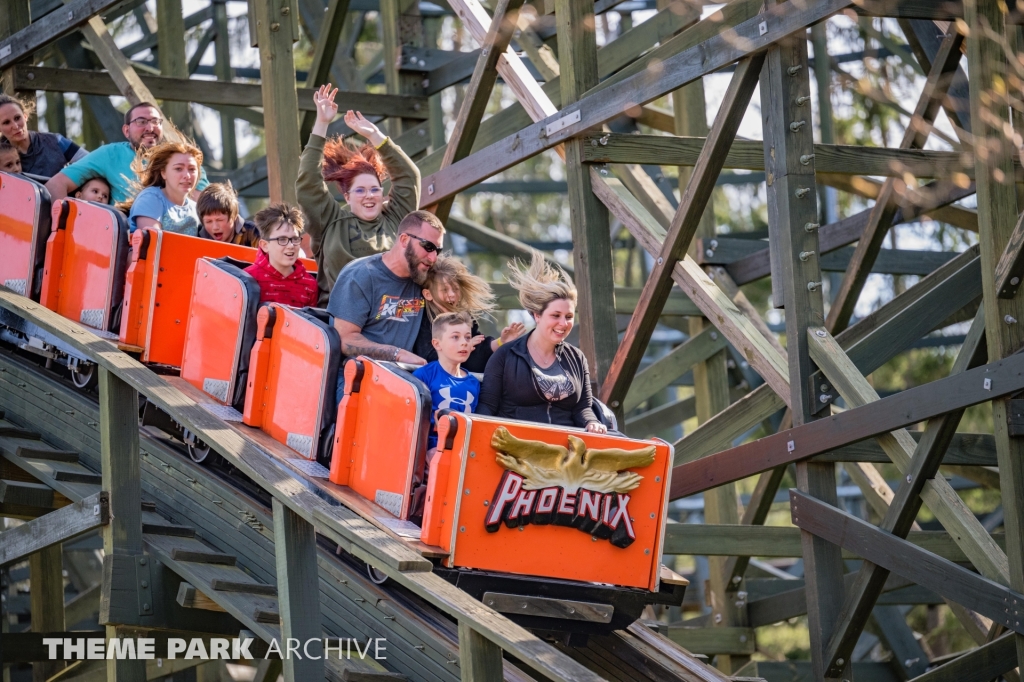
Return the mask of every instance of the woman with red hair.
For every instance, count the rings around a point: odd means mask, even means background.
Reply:
[[[311,238],[312,250],[318,266],[317,278],[320,305],[325,306],[336,278],[343,267],[354,259],[386,251],[392,247],[400,221],[419,207],[420,174],[415,164],[395,143],[358,112],[348,111],[343,118],[347,126],[369,140],[360,149],[351,148],[340,137],[326,140],[328,126],[339,112],[334,99],[338,91],[327,84],[314,92],[317,120],[301,157],[296,187],[298,201],[306,216],[306,229]],[[327,183],[336,183],[345,200],[343,205],[335,201]],[[385,200],[382,185],[386,177],[391,178],[391,191]]]

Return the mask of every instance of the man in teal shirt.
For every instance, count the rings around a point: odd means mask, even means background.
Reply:
[[[128,141],[107,144],[100,147],[81,160],[67,166],[46,183],[46,187],[54,201],[64,198],[91,179],[98,177],[105,179],[111,187],[113,203],[118,203],[126,200],[133,194],[130,182],[136,178],[131,166],[139,149],[149,149],[163,140],[163,120],[160,110],[152,104],[141,103],[133,106],[125,113],[122,131]],[[208,185],[205,173],[201,168],[200,179],[196,189],[196,194]]]

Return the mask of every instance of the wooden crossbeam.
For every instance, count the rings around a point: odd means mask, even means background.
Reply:
[[[905,483],[900,485],[880,524],[880,528],[902,538],[906,537],[911,530],[922,502],[921,494],[936,475],[944,454],[963,415],[963,409],[958,409],[929,421],[905,474]],[[888,571],[874,564],[865,563],[859,571],[852,588],[847,591],[845,602],[825,655],[830,674],[838,674],[841,668],[836,662],[840,658],[848,660],[888,576]],[[983,363],[986,356],[984,341],[984,314],[980,310],[952,368],[951,374],[958,374]],[[809,334],[812,349],[824,349],[831,339],[813,332]],[[829,353],[841,352],[832,338]]]
[[[141,80],[153,97],[163,100],[197,102],[206,105],[249,107],[263,107],[262,92],[259,84],[196,80],[144,75]],[[69,91],[99,95],[119,95],[120,91],[107,72],[32,66],[18,66],[13,71],[15,88],[58,92]],[[344,92],[345,103],[367,115],[399,116],[405,118],[425,119],[429,116],[426,98],[412,95],[388,95],[357,92]],[[300,110],[313,112],[312,89],[302,88],[297,91]]]
[[[965,550],[982,573],[993,580],[1004,582],[1009,581],[1009,570],[1004,552],[997,547],[981,524],[944,478],[938,477],[925,483],[922,494],[924,501],[946,528],[955,533]],[[823,329],[818,328],[808,335],[813,359],[852,408],[878,404],[878,395],[826,332],[822,335]],[[879,434],[878,443],[905,476],[912,470],[915,449],[919,447],[904,429],[896,429],[891,433]],[[980,312],[973,327],[974,335],[969,338],[974,344],[980,332],[977,327],[982,319]],[[962,374],[949,376],[944,382],[953,379]]]
[[[672,273],[672,278],[703,313],[705,317],[714,320],[716,326],[742,355],[747,358],[751,365],[783,399],[788,401],[789,389],[786,361],[771,343],[762,335],[757,326],[708,276],[692,258],[687,256],[678,261]],[[660,252],[665,231],[655,219],[619,181],[603,176],[593,167],[591,172],[595,194],[624,225],[649,254],[655,255]]]
[[[1013,298],[1020,288],[1021,280],[1024,276],[1024,213],[1018,220],[1005,248],[996,265],[995,276],[995,288],[1000,298]]]
[[[82,500],[30,521],[0,534],[0,566],[16,562],[52,545],[66,541],[105,525],[110,521],[109,499],[106,492],[100,492]]]
[[[470,81],[463,94],[463,101],[457,116],[452,133],[447,143],[441,165],[442,169],[466,157],[470,153],[498,75],[497,66],[499,59],[504,55],[515,32],[519,9],[524,0],[499,0],[485,38]],[[434,212],[442,222],[447,220],[455,197],[448,197],[432,207]]]
[[[592,91],[575,104],[545,117],[538,122],[495,143],[448,168],[423,178],[423,195],[435,201],[451,196],[503,170],[553,147],[584,130],[603,124],[621,114],[627,107],[645,104],[702,76],[761,50],[785,36],[802,29],[850,6],[853,0],[824,0],[796,11],[779,5],[735,26],[726,34],[717,32],[704,42],[665,59],[660,69],[636,73],[602,89],[599,93]],[[761,35],[759,25],[767,24],[768,31]],[[578,113],[579,121],[568,123]]]
[[[773,414],[786,407],[784,399],[767,384],[763,384],[733,403],[727,408],[675,443],[674,467],[696,461],[731,447],[733,441]]]
[[[964,165],[961,153],[931,150],[857,146],[818,143],[813,146],[816,171],[820,173],[898,177],[908,172],[918,178],[942,178],[959,172],[973,177],[973,166]],[[583,136],[585,141],[584,160],[589,163],[640,164],[694,166],[705,141],[699,137],[615,133],[606,135],[594,133]],[[755,141],[737,140],[726,154],[722,168],[765,171],[762,143]]]
[[[670,499],[682,497],[828,451],[838,446],[897,430],[953,410],[988,401],[1024,389],[1024,355],[1011,357],[953,376],[910,389],[870,404],[800,426],[674,468]]]
[[[863,234],[859,241],[848,270],[830,308],[826,325],[834,334],[846,327],[886,234],[891,226],[897,208],[895,180],[887,179],[873,208]],[[901,143],[900,148],[921,148],[926,140],[929,132],[924,127],[933,123],[962,55],[960,50],[964,37],[957,31],[953,31],[944,40],[937,57],[934,61],[922,94]]]
[[[747,524],[706,524],[668,523],[665,533],[665,553],[671,555],[722,556],[774,558],[802,557],[800,529],[794,527],[762,526]],[[903,536],[911,543],[943,558],[958,563],[967,563],[971,560],[959,547],[952,536],[944,531],[932,531],[912,530]],[[860,558],[847,550],[843,557],[847,559]],[[1001,534],[997,536],[1000,545],[1005,542],[1005,536]]]
[[[61,37],[70,33],[87,23],[90,18],[105,11],[118,4],[122,0],[72,0],[60,11],[60,19],[33,22],[28,26],[0,42],[0,69],[6,68]]]
[[[644,351],[658,322],[658,317],[671,289],[673,271],[687,250],[696,231],[722,166],[726,151],[732,143],[764,64],[764,55],[759,53],[741,61],[737,66],[719,111],[676,212],[665,236],[638,304],[612,362],[601,389],[601,400],[612,406],[623,401]]]
[[[678,377],[688,371],[695,365],[702,362],[727,346],[726,338],[713,328],[709,327],[697,335],[690,338],[640,372],[636,374],[623,401],[623,411],[628,413],[659,391],[668,386]]]
[[[981,614],[1018,633],[1023,633],[1024,595],[998,584],[956,564],[933,554],[849,514],[795,490],[790,490],[793,523],[802,529],[856,553],[864,558]]]
[[[912,682],[987,682],[1013,670],[1019,664],[1013,634],[1007,633],[990,642],[968,651],[948,662],[933,668],[924,674],[913,678]]]

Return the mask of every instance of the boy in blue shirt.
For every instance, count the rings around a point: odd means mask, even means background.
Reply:
[[[461,363],[467,359],[472,349],[472,320],[467,313],[444,313],[435,319],[431,327],[433,347],[437,350],[438,359],[414,371],[413,375],[425,383],[430,390],[434,412],[431,416],[431,431],[428,442],[427,460],[429,465],[437,449],[436,412],[444,408],[471,413],[479,400],[480,384],[477,378],[461,368]]]

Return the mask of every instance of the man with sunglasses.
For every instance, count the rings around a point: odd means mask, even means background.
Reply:
[[[424,366],[425,360],[411,352],[418,334],[425,305],[422,288],[443,244],[445,229],[440,220],[430,212],[419,210],[407,215],[398,226],[397,235],[391,248],[383,253],[354,260],[342,269],[331,292],[327,309],[334,317],[334,324],[340,335],[343,356],[351,357],[363,355],[379,360],[395,361]],[[342,395],[343,373],[339,373],[338,398]]]
[[[127,141],[105,144],[82,159],[67,166],[48,181],[46,187],[53,201],[65,198],[74,190],[94,178],[103,178],[110,185],[113,203],[121,203],[132,195],[131,182],[137,178],[131,167],[138,151],[148,149],[165,140],[162,126],[164,121],[159,109],[155,105],[143,102],[130,107],[125,113],[122,131]],[[197,199],[199,193],[209,184],[204,170],[200,168],[200,178],[192,198]]]

